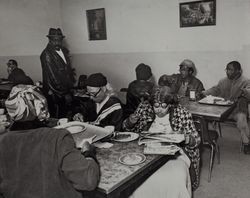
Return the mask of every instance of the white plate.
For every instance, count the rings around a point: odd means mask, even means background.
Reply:
[[[118,132],[117,134],[116,132],[116,136],[111,140],[113,140],[117,142],[129,142],[135,140],[139,138],[139,134],[131,132]]]
[[[86,127],[82,125],[75,125],[71,126],[65,127],[71,134],[73,134],[85,131],[86,129]]]
[[[146,160],[146,156],[140,153],[130,153],[123,155],[119,158],[119,162],[125,165],[130,165],[128,166],[137,165],[142,163]]]

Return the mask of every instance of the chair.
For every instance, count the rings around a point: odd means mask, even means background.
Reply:
[[[220,149],[217,141],[218,141],[219,136],[217,131],[213,130],[208,130],[207,123],[204,118],[205,117],[198,116],[194,118],[194,122],[195,126],[201,137],[201,146],[208,146],[210,149],[210,154],[209,167],[208,178],[208,182],[212,181],[211,180],[211,177],[214,161],[215,154],[217,154],[218,164],[220,164]]]

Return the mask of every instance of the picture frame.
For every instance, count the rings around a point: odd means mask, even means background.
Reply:
[[[205,26],[216,25],[216,0],[204,0],[202,1],[196,1],[181,3],[179,4],[180,20],[180,27],[186,27],[201,26]]]
[[[98,8],[100,9],[96,9],[86,10],[86,14],[87,20],[88,30],[89,40],[105,40],[107,39],[106,26],[105,9],[103,8]]]

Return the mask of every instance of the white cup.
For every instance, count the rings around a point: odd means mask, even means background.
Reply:
[[[0,108],[0,115],[3,115],[5,111],[5,109],[4,108]]]
[[[57,125],[62,125],[67,123],[68,122],[68,118],[62,118],[58,120]]]
[[[5,115],[0,115],[0,122],[6,122],[7,120],[7,116]]]

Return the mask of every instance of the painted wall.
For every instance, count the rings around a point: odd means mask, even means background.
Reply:
[[[17,60],[20,66],[34,81],[41,80],[41,73],[40,54],[46,45],[47,43],[47,36],[49,27],[61,27],[60,4],[60,0],[0,0],[0,24],[1,28],[0,35],[0,77],[7,77],[6,64],[9,58],[13,58]]]
[[[151,66],[156,78],[165,73],[169,74],[178,72],[178,65],[185,58],[189,58],[193,60],[197,66],[198,72],[197,76],[203,81],[206,88],[215,84],[221,77],[225,75],[224,69],[227,63],[232,60],[237,60],[241,62],[245,74],[250,77],[250,68],[248,70],[250,50],[250,15],[249,11],[250,7],[250,0],[217,0],[217,7],[216,26],[212,26],[181,28],[179,26],[179,3],[186,1],[181,0],[116,0],[62,0],[62,24],[71,53],[74,67],[76,67],[78,74],[89,74],[95,72],[102,72],[106,74],[112,84],[116,85],[117,88],[126,87],[129,82],[136,78],[134,70],[137,65],[142,62]],[[99,41],[88,41],[88,34],[86,16],[87,9],[105,8],[106,16],[107,36],[107,40]]]

